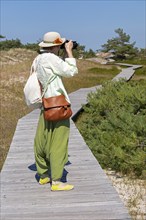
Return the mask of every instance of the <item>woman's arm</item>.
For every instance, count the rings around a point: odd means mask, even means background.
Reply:
[[[52,72],[56,75],[62,76],[65,77],[71,77],[78,73],[78,69],[77,67],[75,58],[73,56],[72,51],[73,43],[74,42],[70,41],[69,42],[65,44],[65,48],[66,56],[65,60],[64,60],[60,58],[56,55],[52,53],[43,54],[42,57],[41,61],[41,65],[42,65],[46,72],[52,70]]]

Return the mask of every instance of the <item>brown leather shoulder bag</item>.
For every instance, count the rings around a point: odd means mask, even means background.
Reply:
[[[44,112],[44,116],[45,120],[52,121],[58,121],[70,118],[72,114],[71,105],[65,98],[65,96],[61,94],[61,95],[42,99],[43,101]]]

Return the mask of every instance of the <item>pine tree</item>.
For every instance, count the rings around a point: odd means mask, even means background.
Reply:
[[[138,53],[138,49],[134,47],[134,46],[136,42],[130,43],[130,36],[125,33],[124,33],[123,29],[118,28],[118,29],[115,30],[115,33],[119,35],[118,36],[114,38],[108,40],[106,44],[102,45],[103,50],[104,52],[113,51],[116,59],[125,59],[126,57],[131,58],[135,56]]]

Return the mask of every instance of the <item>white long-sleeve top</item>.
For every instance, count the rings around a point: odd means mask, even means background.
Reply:
[[[36,63],[36,70],[38,79],[40,82],[42,86],[42,91],[45,88],[48,81],[52,81],[51,82],[47,87],[47,89],[44,96],[46,98],[62,94],[64,94],[68,102],[70,102],[68,95],[64,86],[61,79],[63,77],[71,77],[78,73],[78,69],[76,65],[76,61],[75,58],[66,58],[65,61],[64,61],[53,53],[44,53],[37,56],[35,61]]]

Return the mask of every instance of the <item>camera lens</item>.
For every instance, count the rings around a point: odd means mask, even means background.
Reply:
[[[76,49],[78,45],[79,44],[75,41],[73,41],[73,49]]]
[[[73,42],[73,49],[76,49],[78,45],[79,44],[75,41],[71,41]],[[60,48],[63,49],[65,49],[65,43],[68,43],[69,41],[70,40],[66,40],[61,46]]]

